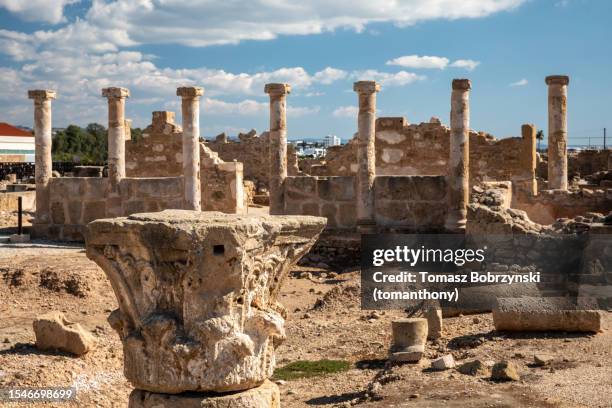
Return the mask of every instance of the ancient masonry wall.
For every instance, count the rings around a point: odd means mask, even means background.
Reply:
[[[374,203],[376,224],[379,228],[391,230],[414,231],[443,229],[447,210],[447,185],[445,176],[377,176],[374,185]],[[351,176],[298,176],[286,178],[284,185],[285,214],[294,215],[310,215],[328,217],[327,230],[355,230],[357,220],[356,211],[355,178]]]
[[[183,188],[182,177],[144,178],[124,178],[119,181],[117,199],[108,199],[110,186],[108,178],[63,178],[50,178],[50,202],[51,216],[46,235],[48,239],[71,241],[82,241],[87,223],[97,219],[109,217],[116,214],[123,216],[143,212],[154,212],[166,209],[181,209],[183,205]]]
[[[268,183],[270,163],[269,144],[269,133],[264,131],[261,135],[257,135],[255,129],[245,134],[242,133],[238,136],[239,142],[228,140],[224,134],[220,135],[213,141],[205,143],[212,151],[217,153],[220,158],[226,162],[232,162],[235,160],[243,164],[244,179],[254,182],[257,189],[268,188]],[[293,146],[289,144],[287,146],[287,169],[289,177],[299,175],[297,155]]]
[[[181,176],[183,171],[182,130],[175,122],[175,112],[162,112],[153,112],[152,124],[144,130],[142,139],[125,141],[126,161],[126,171],[128,177],[172,177]],[[200,143],[201,207],[203,211],[219,211],[229,213],[246,213],[246,206],[243,185],[243,164],[239,162],[225,162],[219,158],[217,154],[209,149],[204,143]]]
[[[573,190],[541,190],[536,197],[523,197],[519,200],[513,201],[513,207],[524,210],[532,221],[542,224],[552,224],[557,218],[572,218],[590,212],[598,212],[605,215],[610,212],[612,201],[612,189],[597,189],[593,190],[585,188],[577,191]]]
[[[448,174],[448,164],[450,140],[450,129],[434,118],[428,123],[408,124],[405,118],[382,117],[376,120],[376,175],[425,175]],[[470,131],[470,146],[470,185],[474,185],[481,181],[531,180],[536,172],[522,156],[526,154],[535,157],[535,149],[531,154],[531,140],[518,137],[497,140],[492,136],[482,132],[478,133]],[[356,158],[357,144],[353,138],[347,145],[329,148],[324,166],[311,166],[310,170],[312,175],[351,175],[357,172]]]

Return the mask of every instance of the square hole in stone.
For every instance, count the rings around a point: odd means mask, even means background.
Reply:
[[[224,255],[224,251],[225,251],[224,245],[214,245],[213,248],[213,254],[216,255]]]

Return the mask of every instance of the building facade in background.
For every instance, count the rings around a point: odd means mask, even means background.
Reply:
[[[19,128],[6,123],[0,122],[0,162],[34,162],[35,145],[35,141],[33,133]]]

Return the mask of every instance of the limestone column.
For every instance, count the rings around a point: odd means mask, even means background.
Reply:
[[[449,167],[448,180],[448,213],[446,221],[446,229],[453,232],[465,232],[467,217],[467,206],[469,198],[469,132],[470,128],[469,121],[469,92],[472,83],[467,79],[453,79],[452,86],[450,123],[451,121]]]
[[[28,90],[28,98],[34,100],[34,125],[35,147],[35,172],[36,194],[36,209],[35,224],[48,224],[50,221],[50,202],[49,181],[52,176],[52,114],[51,101],[56,98],[56,92],[52,90]]]
[[[537,158],[536,157],[536,127],[532,124],[523,124],[521,129],[523,144],[523,150],[521,156],[522,180],[520,181],[522,190],[526,193],[531,196],[537,195],[537,182],[535,174]]]
[[[108,98],[108,173],[111,189],[115,190],[121,179],[126,177],[125,162],[125,98],[129,97],[129,90],[125,88],[113,87],[102,89],[102,96]]]
[[[357,219],[357,227],[359,231],[364,233],[375,232],[375,228],[374,183],[376,175],[375,132],[376,110],[376,93],[380,90],[380,86],[374,81],[359,81],[354,83],[354,91],[358,93],[359,104],[358,123],[357,183],[356,194],[357,201],[356,205]]]
[[[567,153],[567,86],[569,83],[569,76],[555,75],[546,77],[546,83],[548,86],[548,189],[556,189],[567,190],[567,178],[568,174]]]
[[[199,116],[200,108],[199,99],[204,93],[204,89],[200,87],[179,87],[177,90],[177,96],[181,96],[182,100],[182,123],[183,131],[182,142],[183,164],[184,194],[184,209],[191,210],[201,211],[201,193],[200,170],[200,137]]]
[[[284,214],[284,198],[283,185],[287,175],[287,140],[286,117],[286,96],[291,90],[290,84],[275,83],[265,84],[264,92],[270,95],[270,127],[269,131],[270,143],[270,163],[269,174],[270,214],[275,215]]]

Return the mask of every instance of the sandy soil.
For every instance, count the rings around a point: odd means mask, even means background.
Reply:
[[[390,321],[404,314],[400,311],[373,313],[359,310],[359,271],[337,272],[296,267],[285,284],[280,301],[288,308],[287,341],[276,350],[279,365],[302,359],[345,359],[353,364],[349,371],[322,377],[289,381],[280,385],[282,407],[352,406],[374,407],[612,407],[612,313],[604,316],[606,330],[596,335],[552,334],[512,336],[495,332],[490,314],[444,319],[443,339],[428,346],[427,358],[415,365],[386,366],[386,356],[390,341]],[[43,243],[0,246],[0,388],[35,386],[75,386],[78,390],[77,402],[47,404],[43,406],[125,407],[131,387],[122,374],[122,348],[117,336],[107,323],[106,317],[116,306],[116,300],[102,271],[86,257],[82,246],[65,246]],[[64,354],[38,351],[34,346],[32,320],[36,315],[58,309],[92,332],[98,342],[95,350],[79,358]],[[463,375],[455,370],[436,372],[429,370],[429,360],[451,352],[458,363],[478,358],[484,361],[510,360],[517,364],[522,377],[520,382],[495,383],[486,378]],[[544,352],[556,356],[552,367],[540,368],[532,366],[534,352]],[[0,407],[20,407],[25,405],[0,403]],[[374,382],[381,384],[372,392]]]

